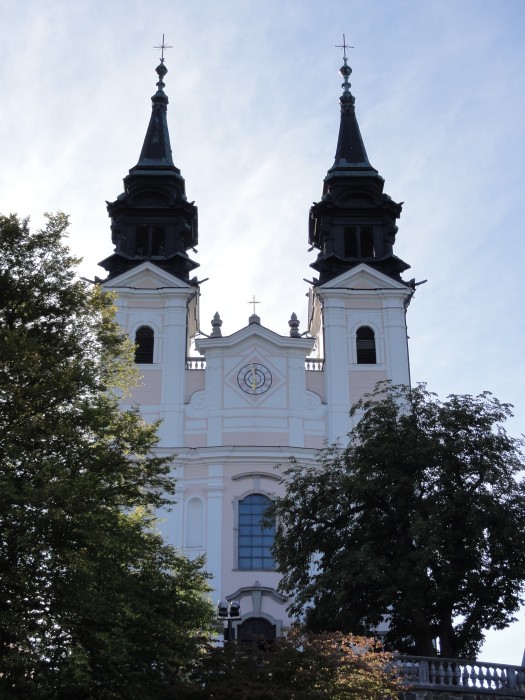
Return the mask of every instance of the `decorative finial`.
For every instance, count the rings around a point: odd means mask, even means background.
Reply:
[[[221,320],[218,312],[216,312],[211,322],[212,330],[211,337],[222,337],[221,327],[224,322]]]
[[[163,33],[162,38],[162,43],[158,46],[154,46],[153,48],[157,49],[161,49],[161,59],[160,57],[161,64],[163,64],[165,59],[164,58],[164,50],[166,49],[173,48],[173,46],[167,45],[165,43],[165,36]]]
[[[343,41],[342,45],[336,45],[336,48],[343,48],[343,65],[340,69],[340,73],[343,77],[344,81],[342,85],[343,91],[343,95],[350,95],[350,89],[351,85],[349,81],[349,76],[351,75],[352,71],[351,67],[347,65],[348,58],[346,54],[346,48],[355,48],[347,44],[346,41],[345,34],[343,34]]]
[[[300,323],[298,320],[297,315],[293,312],[289,321],[288,322],[290,329],[290,334],[289,332],[290,337],[300,337],[299,328]]]
[[[351,85],[349,81],[349,76],[351,75],[352,71],[351,67],[347,64],[348,58],[346,52],[346,48],[355,48],[347,44],[345,34],[343,34],[343,44],[335,46],[343,49],[343,64],[340,69],[340,73],[343,77],[344,81],[341,87],[343,88],[343,93],[340,99],[341,111],[344,112],[352,111],[354,109],[355,99],[350,91]]]
[[[163,80],[168,71],[164,63],[164,50],[172,47],[165,44],[164,34],[163,33],[162,42],[159,46],[152,47],[157,49],[161,49],[161,55],[160,64],[157,66],[156,71],[159,77],[159,80],[156,84],[158,88],[157,95],[158,97],[162,97],[163,99],[167,99],[164,94],[164,90],[165,84]]]

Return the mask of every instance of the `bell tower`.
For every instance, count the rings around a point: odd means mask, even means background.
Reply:
[[[321,200],[311,206],[309,220],[309,244],[319,251],[316,261],[310,265],[318,274],[310,291],[309,332],[317,338],[318,353],[325,358],[324,369],[327,411],[327,440],[331,441],[344,437],[351,427],[348,415],[349,407],[365,393],[372,390],[378,381],[389,379],[396,383],[408,384],[410,380],[405,315],[406,309],[414,290],[414,283],[404,281],[400,275],[410,267],[393,253],[401,206],[383,192],[384,180],[369,161],[356,117],[354,97],[351,92],[349,78],[352,71],[348,63],[344,42],[344,59],[340,72],[343,77],[342,92],[340,99],[340,125],[334,163],[325,176]]]
[[[141,152],[137,163],[124,178],[124,192],[106,206],[110,217],[114,253],[99,263],[109,273],[103,284],[106,289],[117,292],[117,318],[121,327],[136,344],[135,361],[141,370],[142,384],[134,389],[131,403],[138,403],[145,418],[151,421],[160,419],[162,423],[159,433],[161,450],[183,445],[186,359],[190,342],[197,332],[199,285],[196,277],[190,278],[190,273],[199,265],[188,256],[188,250],[194,248],[198,241],[197,206],[187,201],[184,178],[173,160],[167,121],[168,98],[164,90],[167,71],[164,61],[164,41],[161,60],[155,71],[158,77],[157,90],[152,97],[152,111]]]

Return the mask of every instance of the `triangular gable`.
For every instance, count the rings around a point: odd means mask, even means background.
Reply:
[[[198,338],[195,342],[196,349],[200,352],[213,347],[219,347],[222,349],[230,349],[248,343],[255,341],[263,341],[280,348],[300,348],[309,354],[316,339],[310,338],[294,338],[280,335],[263,326],[258,323],[253,323],[245,327],[228,336],[213,338]]]
[[[146,261],[127,271],[103,283],[107,289],[123,287],[129,287],[137,289],[156,289],[168,287],[177,287],[183,289],[188,289],[189,285],[166,271],[150,262]]]
[[[365,264],[361,263],[328,282],[323,285],[319,285],[316,289],[320,290],[338,288],[369,289],[386,288],[407,290],[407,286],[401,282],[397,281],[392,278]]]

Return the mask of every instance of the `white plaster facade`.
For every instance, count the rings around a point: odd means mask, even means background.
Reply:
[[[213,577],[214,599],[241,599],[242,619],[261,618],[275,626],[276,633],[289,623],[286,600],[277,590],[279,575],[273,570],[238,568],[238,503],[250,494],[261,494],[272,498],[282,490],[277,465],[286,463],[290,456],[313,466],[316,452],[326,442],[343,439],[351,427],[348,413],[351,404],[383,378],[408,384],[409,372],[405,318],[405,306],[409,292],[406,286],[362,263],[324,285],[310,288],[309,333],[306,337],[281,336],[262,326],[254,315],[250,324],[227,337],[196,337],[195,346],[201,360],[188,362],[189,340],[198,333],[198,290],[148,262],[143,263],[106,283],[104,287],[118,292],[118,322],[132,339],[139,326],[147,326],[154,330],[153,362],[139,366],[144,379],[128,401],[138,405],[147,421],[161,419],[159,453],[173,456],[173,473],[177,480],[177,503],[170,513],[159,513],[160,528],[167,539],[190,557],[206,554],[206,567]],[[271,373],[271,386],[261,394],[249,394],[239,386],[239,372],[259,364]],[[356,330],[365,325],[375,332],[376,364],[357,363]]]

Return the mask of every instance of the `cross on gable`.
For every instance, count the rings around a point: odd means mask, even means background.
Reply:
[[[255,309],[256,304],[260,304],[261,303],[260,301],[256,301],[255,296],[256,295],[252,295],[252,300],[247,302],[248,304],[252,304],[253,306],[253,315],[257,314],[256,313],[256,307]]]

